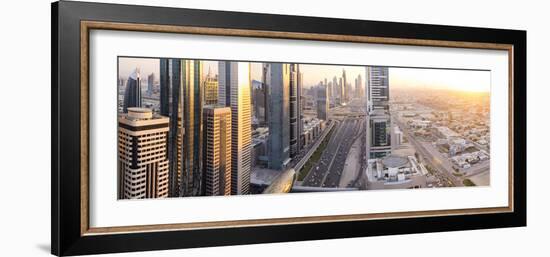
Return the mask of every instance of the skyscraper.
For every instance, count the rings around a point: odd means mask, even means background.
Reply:
[[[203,146],[203,180],[202,195],[231,195],[231,107],[221,107],[210,105],[203,108],[204,141]]]
[[[300,138],[299,129],[299,121],[298,123],[299,116],[299,112],[300,104],[298,100],[298,86],[299,79],[298,68],[298,64],[290,64],[289,87],[289,117],[290,121],[289,128],[289,140],[290,152],[289,154],[290,158],[294,158],[297,154],[299,150],[298,146],[299,136]]]
[[[370,66],[366,68],[366,81],[365,86],[366,88],[367,100],[369,111],[376,109],[389,110],[389,71],[387,67],[382,67]]]
[[[230,91],[231,93],[231,84],[235,84],[237,82],[231,80],[231,62],[227,61],[218,61],[218,99],[217,104],[223,106],[231,106]]]
[[[202,62],[197,60],[181,60],[181,71],[183,99],[183,125],[184,129],[183,152],[184,163],[182,175],[182,182],[180,185],[180,196],[192,196],[199,195],[201,191],[202,159],[202,110],[203,106],[202,101]]]
[[[332,98],[333,96],[333,84],[332,82],[328,82],[327,87],[327,94],[328,94],[327,98],[330,100],[334,99]]]
[[[326,121],[327,119],[328,110],[329,102],[328,97],[327,86],[321,83],[317,86],[317,115],[318,119]]]
[[[367,110],[366,152],[368,159],[375,158],[381,158],[391,154],[391,117],[389,111],[389,72],[387,67],[366,67],[366,78]]]
[[[170,117],[170,127],[169,142],[167,146],[169,159],[172,167],[170,173],[171,182],[170,189],[171,196],[190,196],[200,194],[202,166],[202,97],[202,65],[201,61],[172,59],[160,59],[160,78],[161,82],[160,103],[160,111],[161,115]]]
[[[360,99],[363,98],[363,87],[362,85],[363,83],[361,75],[359,74],[355,80],[355,97]]]
[[[262,85],[264,89],[264,101],[265,105],[264,112],[264,120],[266,125],[268,124],[269,118],[269,111],[270,113],[269,107],[270,109],[269,102],[269,91],[270,89],[266,83],[268,75],[269,71],[270,73],[269,66],[267,65],[262,65],[262,69],[261,74]]]
[[[268,154],[269,158],[268,165],[269,169],[275,169],[279,170],[284,168],[290,161],[290,103],[289,99],[290,93],[290,79],[291,73],[289,64],[277,63],[264,63],[263,66],[267,71],[264,83],[268,89],[268,103],[269,107],[268,122],[269,129],[268,148]]]
[[[167,141],[169,128],[169,119],[165,117],[154,115],[150,109],[134,107],[129,107],[126,114],[121,114],[118,119],[118,199],[138,199],[149,198],[168,197],[169,179],[169,162],[167,158],[165,145]]]
[[[210,69],[209,69],[204,81],[204,104],[207,105],[213,105],[217,104],[218,100],[218,80],[216,76],[212,76],[211,73]]]
[[[169,189],[169,193],[170,197],[175,197],[180,196],[179,189],[182,182],[182,171],[184,166],[183,151],[183,93],[181,89],[181,60],[177,59],[160,59],[160,114],[169,118],[169,130],[167,146],[167,152],[170,165],[169,180],[170,184]]]
[[[123,104],[123,112],[125,113],[129,112],[126,110],[130,107],[141,107],[142,105],[141,80],[140,76],[139,69],[136,68],[130,75],[127,81],[124,97]]]
[[[258,125],[262,127],[266,125],[265,116],[265,107],[266,109],[265,100],[265,88],[262,82],[256,80],[252,80],[252,96],[253,116],[257,118],[258,124]]]
[[[342,104],[345,103],[345,88],[344,88],[345,86],[343,82],[343,79],[341,77],[339,78],[338,91],[339,99],[338,104]]]
[[[303,77],[303,73],[301,72],[300,71],[300,65],[297,65],[296,70],[297,68],[297,102],[298,106],[297,109],[298,129],[297,139],[298,141],[297,146],[299,152],[303,147],[302,143],[301,136],[303,132],[302,111],[303,106],[301,98],[302,98]]]
[[[345,69],[343,69],[342,72],[342,80],[343,94],[343,98],[342,102],[344,103],[347,103],[350,99],[350,94],[351,88],[348,82]]]
[[[154,82],[155,78],[154,73],[150,73],[152,74],[148,75],[147,80],[148,85],[147,88],[147,93],[149,96],[153,94],[154,90]]]
[[[250,175],[252,158],[251,154],[252,148],[251,114],[250,77],[250,63],[244,62],[228,62],[220,61],[218,69],[219,74],[218,79],[219,90],[218,99],[218,103],[224,106],[229,106],[231,109],[231,173],[231,194],[248,194],[250,191]]]
[[[332,95],[335,100],[338,98],[339,92],[338,80],[336,76],[334,76],[332,81],[333,83],[333,88]],[[340,104],[339,100],[334,103]]]

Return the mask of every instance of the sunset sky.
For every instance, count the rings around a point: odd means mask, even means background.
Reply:
[[[491,79],[489,71],[454,70],[446,69],[401,68],[395,68],[391,67],[389,71],[390,75],[390,87],[395,88],[415,88],[438,89],[447,89],[459,91],[476,92],[490,92]],[[360,74],[364,83],[365,79],[365,66],[359,66],[312,65],[309,64],[301,64],[300,69],[303,74],[304,82],[304,87],[310,87],[316,85],[322,80],[326,78],[330,82],[335,75],[338,78],[342,76],[342,71],[344,68],[349,82],[354,88],[354,80]],[[136,68],[140,68],[141,76],[144,77],[154,72],[157,81],[159,77],[159,59],[151,58],[119,58],[119,76],[125,78]],[[261,80],[261,63],[252,63],[251,72],[252,79]],[[205,61],[203,66],[205,74],[210,69],[213,74],[217,74],[217,61]]]

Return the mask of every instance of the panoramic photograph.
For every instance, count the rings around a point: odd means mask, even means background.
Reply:
[[[118,57],[117,97],[118,170],[116,175],[118,199],[137,199],[204,196],[353,191],[359,190],[414,189],[455,187],[490,186],[490,71],[449,69],[292,63],[224,61],[164,58]]]

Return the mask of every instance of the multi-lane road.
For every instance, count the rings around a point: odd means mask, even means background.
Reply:
[[[337,112],[344,115],[339,116],[342,120],[334,125],[334,131],[331,136],[325,149],[322,153],[317,163],[314,164],[306,177],[302,185],[316,187],[338,187],[345,165],[345,163],[351,148],[356,139],[364,135],[365,131],[365,119],[360,117],[360,113],[352,110],[355,106],[351,105],[346,107],[332,110],[333,112]]]
[[[448,186],[462,186],[462,180],[455,177],[452,173],[452,166],[447,159],[442,157],[440,153],[435,148],[431,147],[427,147],[424,142],[420,142],[405,125],[395,119],[396,122],[400,128],[407,136],[409,140],[422,159],[428,164],[435,169],[436,175],[443,182]]]
[[[407,135],[409,140],[425,162],[435,169],[436,175],[443,182],[449,186],[463,186],[462,179],[454,175],[454,171],[453,166],[446,156],[440,153],[438,149],[428,142],[422,142],[415,138],[407,126],[398,121],[396,121],[401,130]],[[464,177],[470,177],[485,172],[489,169],[489,162],[486,161],[471,168],[470,168]]]

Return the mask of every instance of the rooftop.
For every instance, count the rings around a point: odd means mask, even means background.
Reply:
[[[396,168],[404,166],[409,163],[407,158],[391,155],[390,156],[383,158],[382,161],[383,165],[388,168]]]

